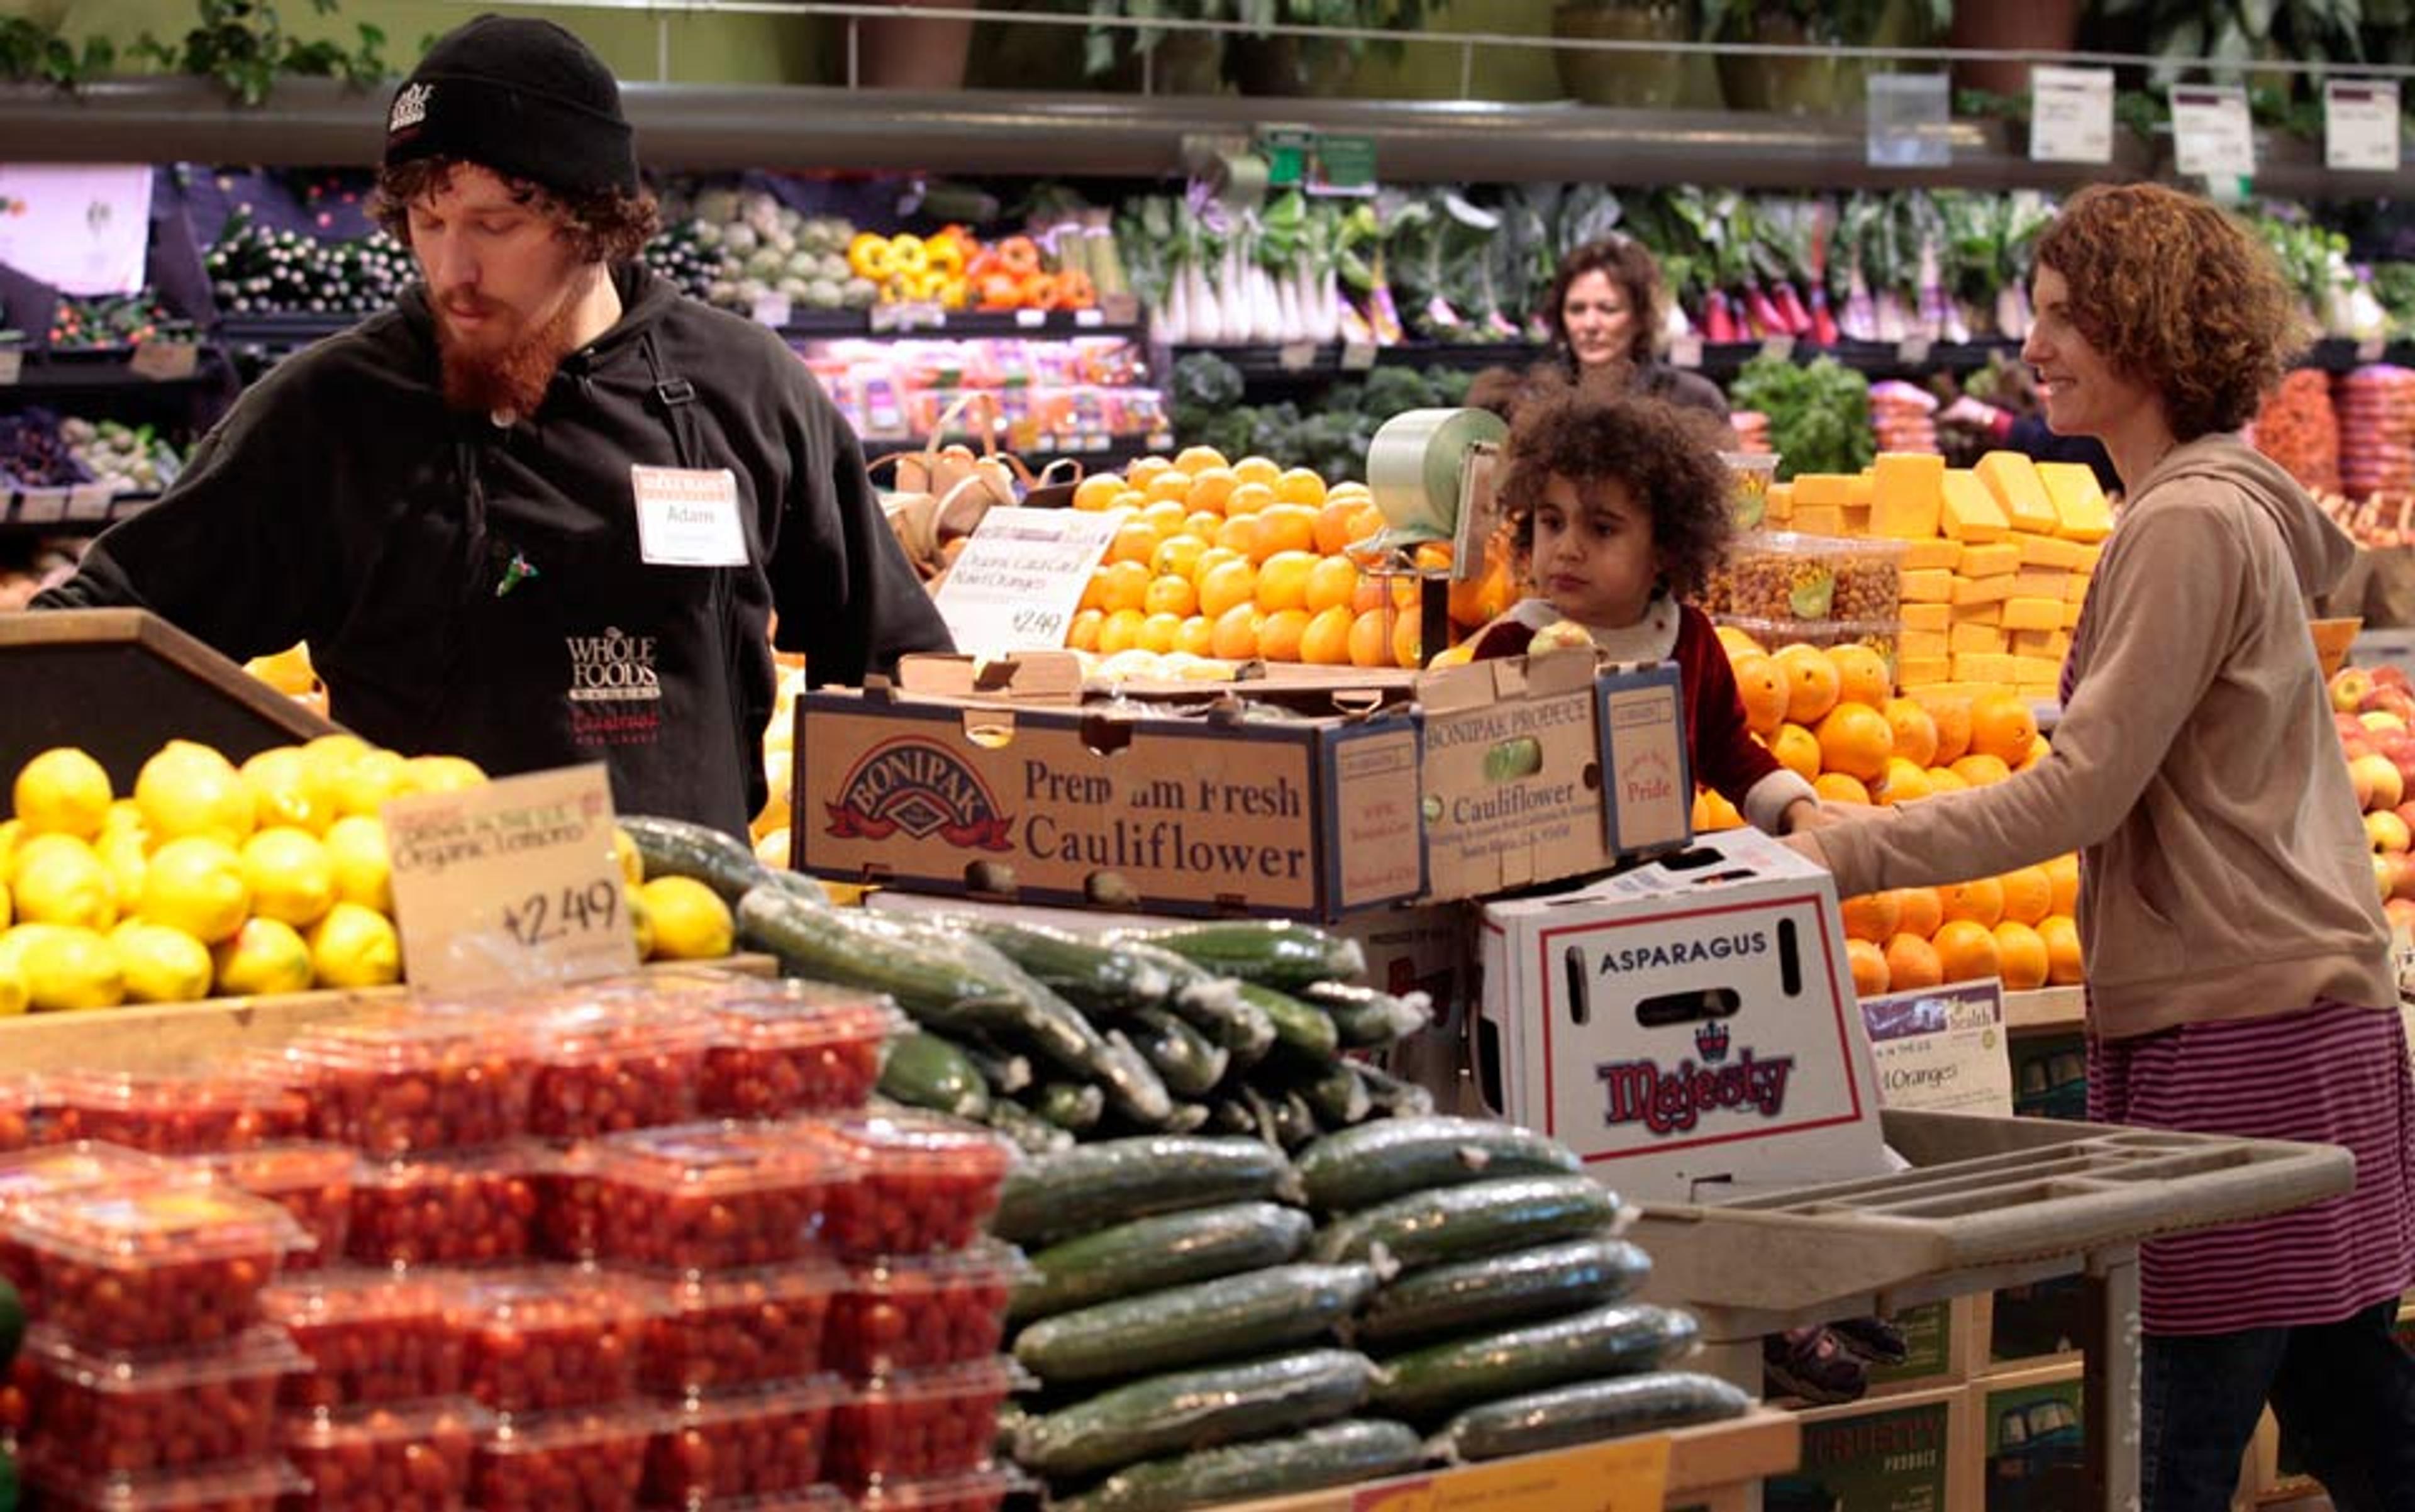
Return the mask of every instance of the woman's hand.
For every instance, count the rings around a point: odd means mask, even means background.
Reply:
[[[1827,862],[1815,836],[1807,831],[1798,830],[1779,838],[1779,843],[1815,865],[1827,870]]]

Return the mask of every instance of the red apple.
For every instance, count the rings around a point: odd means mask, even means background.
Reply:
[[[2330,696],[2334,710],[2346,712],[2358,712],[2361,701],[2375,686],[2372,675],[2362,668],[2346,667],[2333,675],[2329,685]]]
[[[2415,936],[2415,897],[2394,896],[2385,901],[2384,911],[2393,933],[2407,933]]]
[[[2356,757],[2349,764],[2349,774],[2362,811],[2394,810],[2405,798],[2404,780],[2400,769],[2389,756],[2377,753]]]
[[[2415,843],[2415,831],[2394,812],[2384,810],[2365,815],[2364,823],[2370,845],[2377,853],[2403,852]]]
[[[2386,663],[2369,669],[2373,681],[2379,686],[2390,686],[2415,693],[2415,683],[2411,683],[2407,672],[2397,665]]]
[[[2407,799],[2398,805],[2396,811],[2399,817],[2409,825],[2411,832],[2415,832],[2415,796]]]

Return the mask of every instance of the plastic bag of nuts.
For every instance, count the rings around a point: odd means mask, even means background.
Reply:
[[[1823,650],[1843,645],[1863,645],[1878,652],[1885,663],[1891,679],[1896,670],[1901,623],[1896,620],[1865,621],[1778,621],[1733,616],[1719,616],[1717,624],[1742,631],[1773,653],[1786,644],[1801,643]]]
[[[1713,569],[1700,606],[1707,612],[1780,622],[1793,621],[1886,621],[1899,617],[1900,568],[1905,544],[1886,539],[1817,536],[1786,531],[1752,531],[1738,537],[1724,561]]]

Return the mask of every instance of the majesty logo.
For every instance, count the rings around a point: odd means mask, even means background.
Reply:
[[[396,96],[389,120],[389,133],[398,132],[424,123],[433,92],[433,85],[428,83],[406,84]]]
[[[899,832],[919,840],[936,836],[957,848],[999,851],[1012,849],[1012,816],[1004,815],[980,774],[951,751],[938,744],[908,739],[885,743],[868,752],[848,774],[837,801],[824,804],[831,821],[825,832],[835,838],[882,840]]]
[[[1694,1035],[1700,1060],[1684,1059],[1667,1072],[1652,1058],[1601,1063],[1595,1070],[1605,1094],[1604,1123],[1607,1127],[1639,1123],[1656,1136],[1685,1132],[1695,1129],[1704,1115],[1723,1111],[1749,1112],[1773,1119],[1783,1112],[1787,1086],[1795,1062],[1792,1055],[1759,1060],[1748,1046],[1730,1064],[1731,1032],[1723,1023],[1713,1019],[1699,1025]]]

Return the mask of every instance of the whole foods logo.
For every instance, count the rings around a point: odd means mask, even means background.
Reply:
[[[656,666],[657,636],[633,636],[608,627],[601,635],[565,636],[572,676],[568,697],[574,702],[658,700],[663,696]]]
[[[396,96],[389,119],[389,133],[398,133],[423,123],[433,93],[433,85],[428,83],[405,84]]]
[[[1650,1058],[1599,1063],[1595,1073],[1604,1089],[1604,1126],[1639,1123],[1656,1136],[1694,1130],[1704,1115],[1723,1111],[1751,1112],[1771,1119],[1781,1115],[1795,1058],[1790,1055],[1758,1059],[1749,1046],[1740,1049],[1730,1063],[1731,1033],[1723,1024],[1714,1021],[1702,1024],[1694,1034],[1700,1062],[1688,1057],[1667,1071]]]
[[[825,832],[835,838],[881,841],[900,831],[918,841],[935,836],[958,848],[1000,851],[1012,849],[1012,816],[1003,815],[982,778],[953,753],[938,744],[910,739],[889,741],[869,751],[848,774],[836,801],[824,804],[831,821]]]

